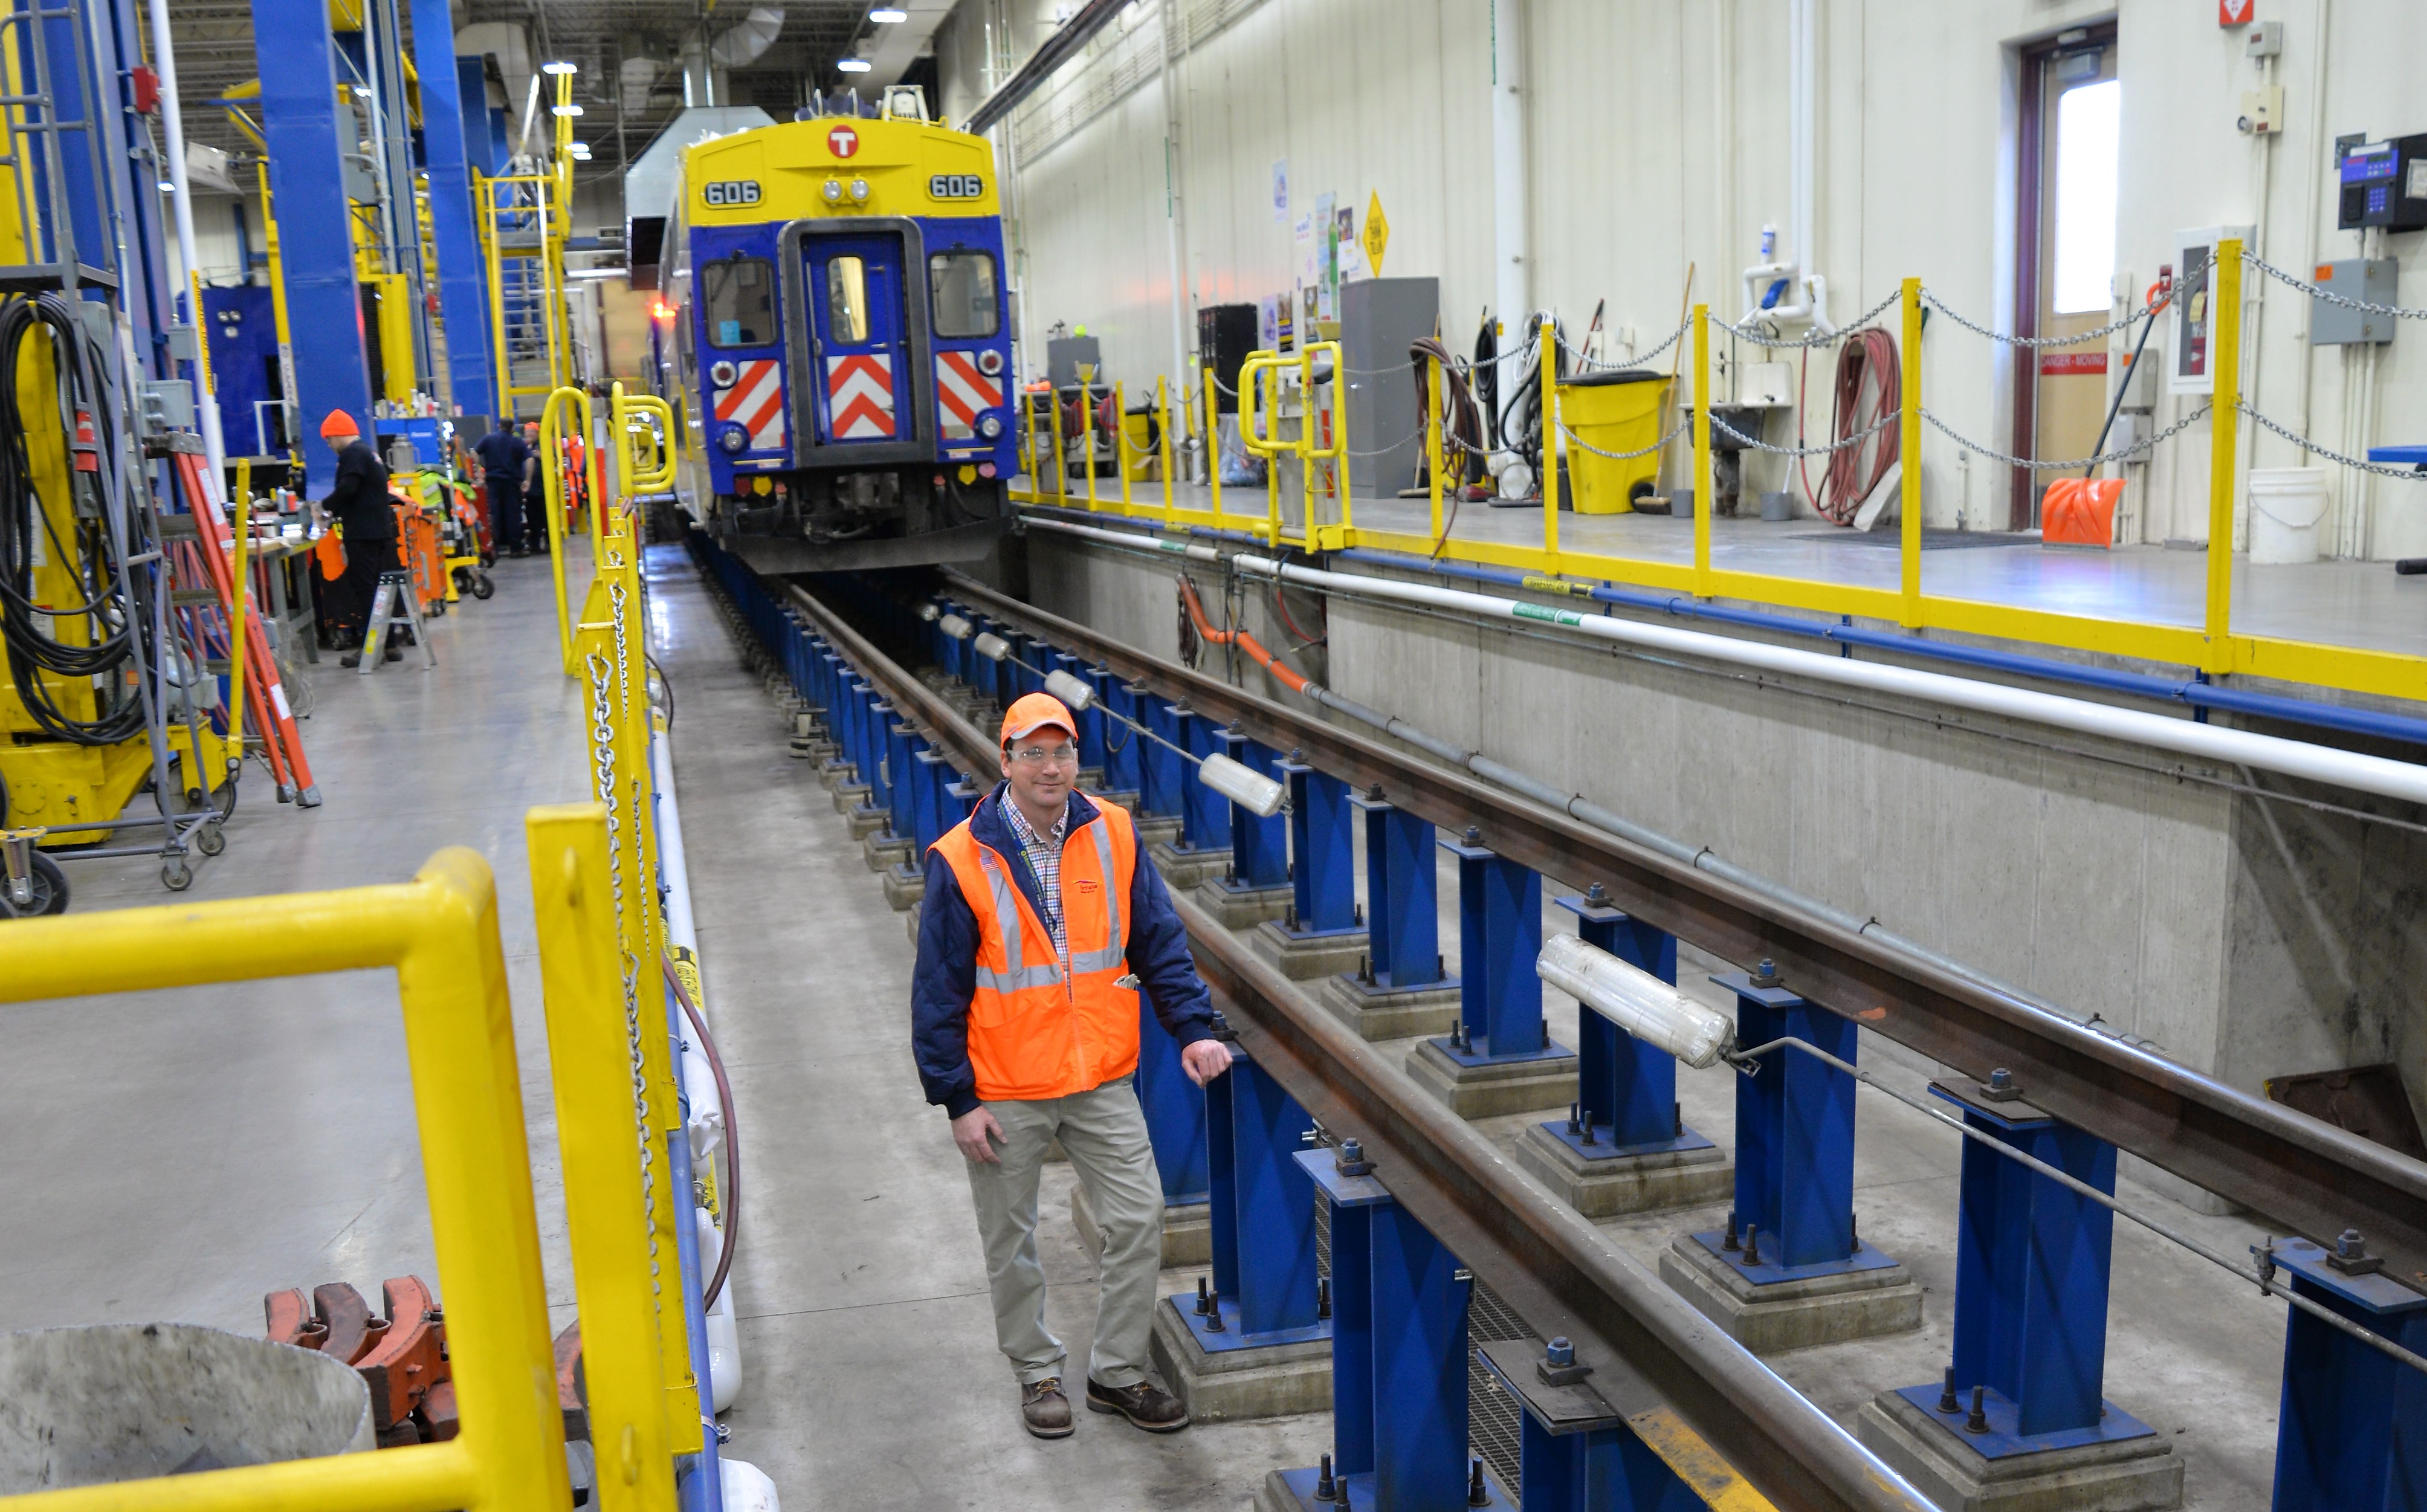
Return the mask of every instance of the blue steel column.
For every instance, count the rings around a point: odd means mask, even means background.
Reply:
[[[436,259],[453,402],[466,415],[496,416],[485,269],[479,240],[468,171],[449,0],[412,0],[413,26],[423,118],[423,152],[429,185],[433,248]],[[480,104],[487,104],[483,78]]]
[[[1188,1077],[1181,1060],[1179,1044],[1163,1026],[1146,993],[1139,994],[1140,1055],[1134,1083],[1146,1120],[1166,1207],[1191,1205],[1208,1201],[1208,1097]]]
[[[1739,1221],[1760,1225],[1771,1263],[1786,1267],[1845,1260],[1851,1254],[1854,1236],[1851,1199],[1856,1083],[1850,1076],[1801,1053],[1781,1049],[1764,1057],[1760,1074],[1736,1079],[1737,1131],[1736,1209]],[[1858,1031],[1852,1020],[1814,1005],[1783,987],[1756,984],[1741,972],[1711,978],[1738,995],[1739,1042],[1751,1047],[1784,1037],[1799,1038],[1850,1065],[1858,1059]]]
[[[2289,1310],[2272,1507],[2283,1512],[2312,1508],[2368,1508],[2374,1512],[2417,1512],[2427,1507],[2427,1377],[2344,1332],[2298,1310]],[[2293,1292],[2415,1352],[2427,1351],[2427,1297],[2378,1271],[2341,1269],[2326,1247],[2298,1238],[2276,1241],[2265,1257],[2291,1276]]]
[[[1374,1293],[1376,1505],[1393,1512],[1461,1512],[1468,1506],[1468,1302],[1474,1282],[1444,1245],[1402,1208],[1393,1205],[1374,1210],[1371,1260]]]
[[[1310,934],[1351,931],[1357,927],[1354,893],[1355,848],[1346,784],[1304,763],[1284,759],[1277,768],[1291,789],[1290,836],[1292,848],[1293,931]]]
[[[1372,957],[1367,967],[1373,985],[1385,991],[1431,986],[1443,989],[1459,984],[1443,973],[1439,948],[1434,825],[1375,796],[1351,798],[1350,805],[1366,819],[1367,919]]]
[[[1175,848],[1182,853],[1227,852],[1230,849],[1230,804],[1200,780],[1193,762],[1181,772],[1183,816],[1182,834]],[[1224,732],[1210,717],[1189,709],[1184,704],[1172,706],[1172,718],[1183,736],[1178,742],[1199,760],[1222,751]]]
[[[335,49],[326,0],[254,0],[252,12],[262,110],[294,355],[298,423],[309,493],[318,496],[334,482],[334,453],[318,434],[319,420],[330,409],[343,409],[368,431],[370,394],[335,106]]]

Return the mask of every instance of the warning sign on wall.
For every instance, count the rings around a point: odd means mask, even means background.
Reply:
[[[1389,225],[1376,190],[1370,195],[1365,222],[1360,240],[1372,276],[1381,277],[1385,252],[1389,236]]]

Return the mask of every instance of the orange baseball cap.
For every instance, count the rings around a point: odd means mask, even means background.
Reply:
[[[1005,746],[1042,728],[1058,727],[1075,738],[1077,734],[1076,723],[1067,707],[1052,695],[1039,691],[1026,694],[1014,701],[1006,712],[1002,725],[1001,740]]]
[[[344,410],[338,409],[331,412],[321,424],[319,432],[323,439],[334,439],[340,436],[357,436],[361,433],[354,420]]]

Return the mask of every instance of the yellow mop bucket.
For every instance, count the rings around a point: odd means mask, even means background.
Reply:
[[[1661,436],[1660,419],[1670,384],[1665,375],[1638,368],[1588,372],[1558,384],[1559,417],[1573,438],[1608,452],[1635,452],[1652,447]],[[1608,514],[1631,512],[1634,494],[1650,492],[1661,461],[1656,450],[1621,462],[1571,444],[1567,448],[1567,464],[1577,514]]]

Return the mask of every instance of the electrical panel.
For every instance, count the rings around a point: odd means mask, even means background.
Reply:
[[[2339,161],[2338,229],[2378,226],[2398,230],[2427,228],[2427,133],[2360,145],[2348,151]]]
[[[2392,341],[2397,321],[2393,315],[2354,309],[2323,297],[2312,295],[2309,321],[2309,340],[2313,346],[2380,344]],[[2345,260],[2316,266],[2313,270],[2317,285],[2327,293],[2374,305],[2392,306],[2396,301],[2398,262],[2391,258]]]

